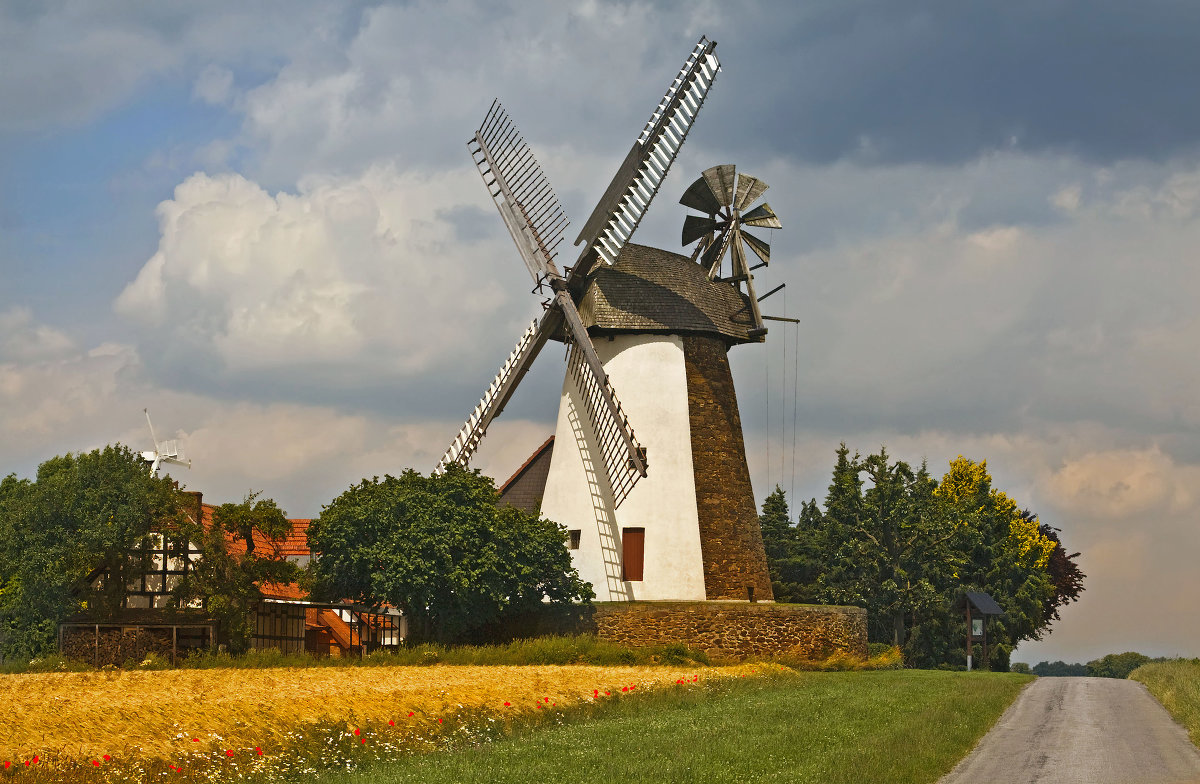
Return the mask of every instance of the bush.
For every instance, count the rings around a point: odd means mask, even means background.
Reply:
[[[1029,664],[1022,662],[1011,663],[1009,671],[1011,672],[1025,674],[1032,674],[1032,670]]]
[[[1087,662],[1087,674],[1092,677],[1102,677],[1123,679],[1128,677],[1131,672],[1144,664],[1152,661],[1151,657],[1135,652],[1126,652],[1118,654],[1109,654],[1099,659]]]
[[[90,671],[94,669],[89,663],[55,654],[50,654],[27,661],[13,661],[5,663],[0,671],[7,674],[26,673],[80,672]]]
[[[154,652],[149,652],[141,662],[136,664],[136,669],[143,670],[162,670],[171,669],[170,660]]]

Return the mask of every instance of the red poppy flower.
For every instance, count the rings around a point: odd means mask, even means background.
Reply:
[[[104,761],[111,761],[111,756],[107,754],[103,754],[102,757]]]
[[[39,756],[37,755],[36,754],[32,760],[33,764],[37,764],[39,761]]]
[[[605,696],[611,696],[611,694],[609,691],[605,691]]]
[[[441,718],[439,718],[438,721],[439,724],[443,723],[443,719]]]
[[[229,757],[235,756],[233,750],[226,750],[226,756]]]
[[[197,738],[193,738],[192,741],[195,742],[199,742],[199,739]]]
[[[23,762],[25,766],[28,767],[30,766],[30,762],[31,761],[27,760]]]
[[[4,764],[4,768],[7,769],[10,767],[11,763],[11,762],[6,760]]]
[[[92,760],[92,764],[97,767],[101,766],[100,765],[100,762],[97,760]]]
[[[263,753],[260,747],[255,747],[256,754],[261,757]]]
[[[507,701],[503,703],[505,707],[510,707],[511,705],[511,703]]]
[[[354,730],[354,735],[358,736],[359,734],[360,736],[360,729],[356,728]]]
[[[412,711],[411,710],[408,714],[409,718],[410,717],[414,716],[414,712]]]
[[[365,744],[366,743],[366,739],[364,738],[360,738],[360,742],[361,744]]]
[[[388,726],[395,726],[395,724],[394,720],[389,720],[388,724],[390,725]]]
[[[629,691],[628,690],[628,687],[622,687],[622,691],[625,692]]]
[[[544,701],[547,703],[548,703],[551,701],[549,697],[546,697]]]

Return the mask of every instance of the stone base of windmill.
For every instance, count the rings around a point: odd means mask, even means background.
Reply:
[[[701,602],[598,602],[590,623],[599,639],[634,647],[647,647],[679,642],[719,659],[737,659],[782,655],[817,661],[839,654],[867,656],[867,627],[866,610],[857,607],[752,603],[744,601],[705,601]]]

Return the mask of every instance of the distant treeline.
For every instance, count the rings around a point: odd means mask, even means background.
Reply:
[[[1170,661],[1165,657],[1152,658],[1138,652],[1125,652],[1116,654],[1110,654],[1083,664],[1059,661],[1038,663],[1031,668],[1031,673],[1045,677],[1082,676],[1116,678],[1127,678],[1131,672],[1146,663]]]

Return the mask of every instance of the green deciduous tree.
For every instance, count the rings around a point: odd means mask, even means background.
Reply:
[[[119,444],[90,452],[55,457],[39,465],[35,480],[18,479],[12,474],[0,481],[0,619],[4,657],[37,656],[53,648],[57,623],[82,609],[106,611],[119,606],[128,577],[145,566],[135,552],[146,547],[151,531],[180,524],[184,518],[177,490],[170,479],[152,477],[138,454]],[[102,570],[108,577],[95,585],[86,578]]]
[[[451,641],[465,639],[487,626],[549,604],[561,605],[592,598],[591,586],[579,580],[565,545],[566,530],[552,522],[498,502],[492,479],[451,465],[444,473],[425,476],[410,470],[400,475],[362,481],[331,502],[309,526],[309,545],[317,555],[308,572],[315,598],[330,600],[349,599],[374,605],[387,604],[401,609],[408,617],[410,637]]]
[[[292,583],[300,577],[300,569],[281,555],[278,546],[291,531],[292,523],[272,499],[261,499],[258,493],[250,493],[241,503],[225,503],[216,508],[207,527],[200,521],[189,521],[179,532],[180,536],[200,545],[200,558],[173,593],[182,606],[198,599],[218,624],[218,634],[235,654],[249,649],[253,629],[251,625],[253,605],[262,598],[262,587],[271,583]]]

